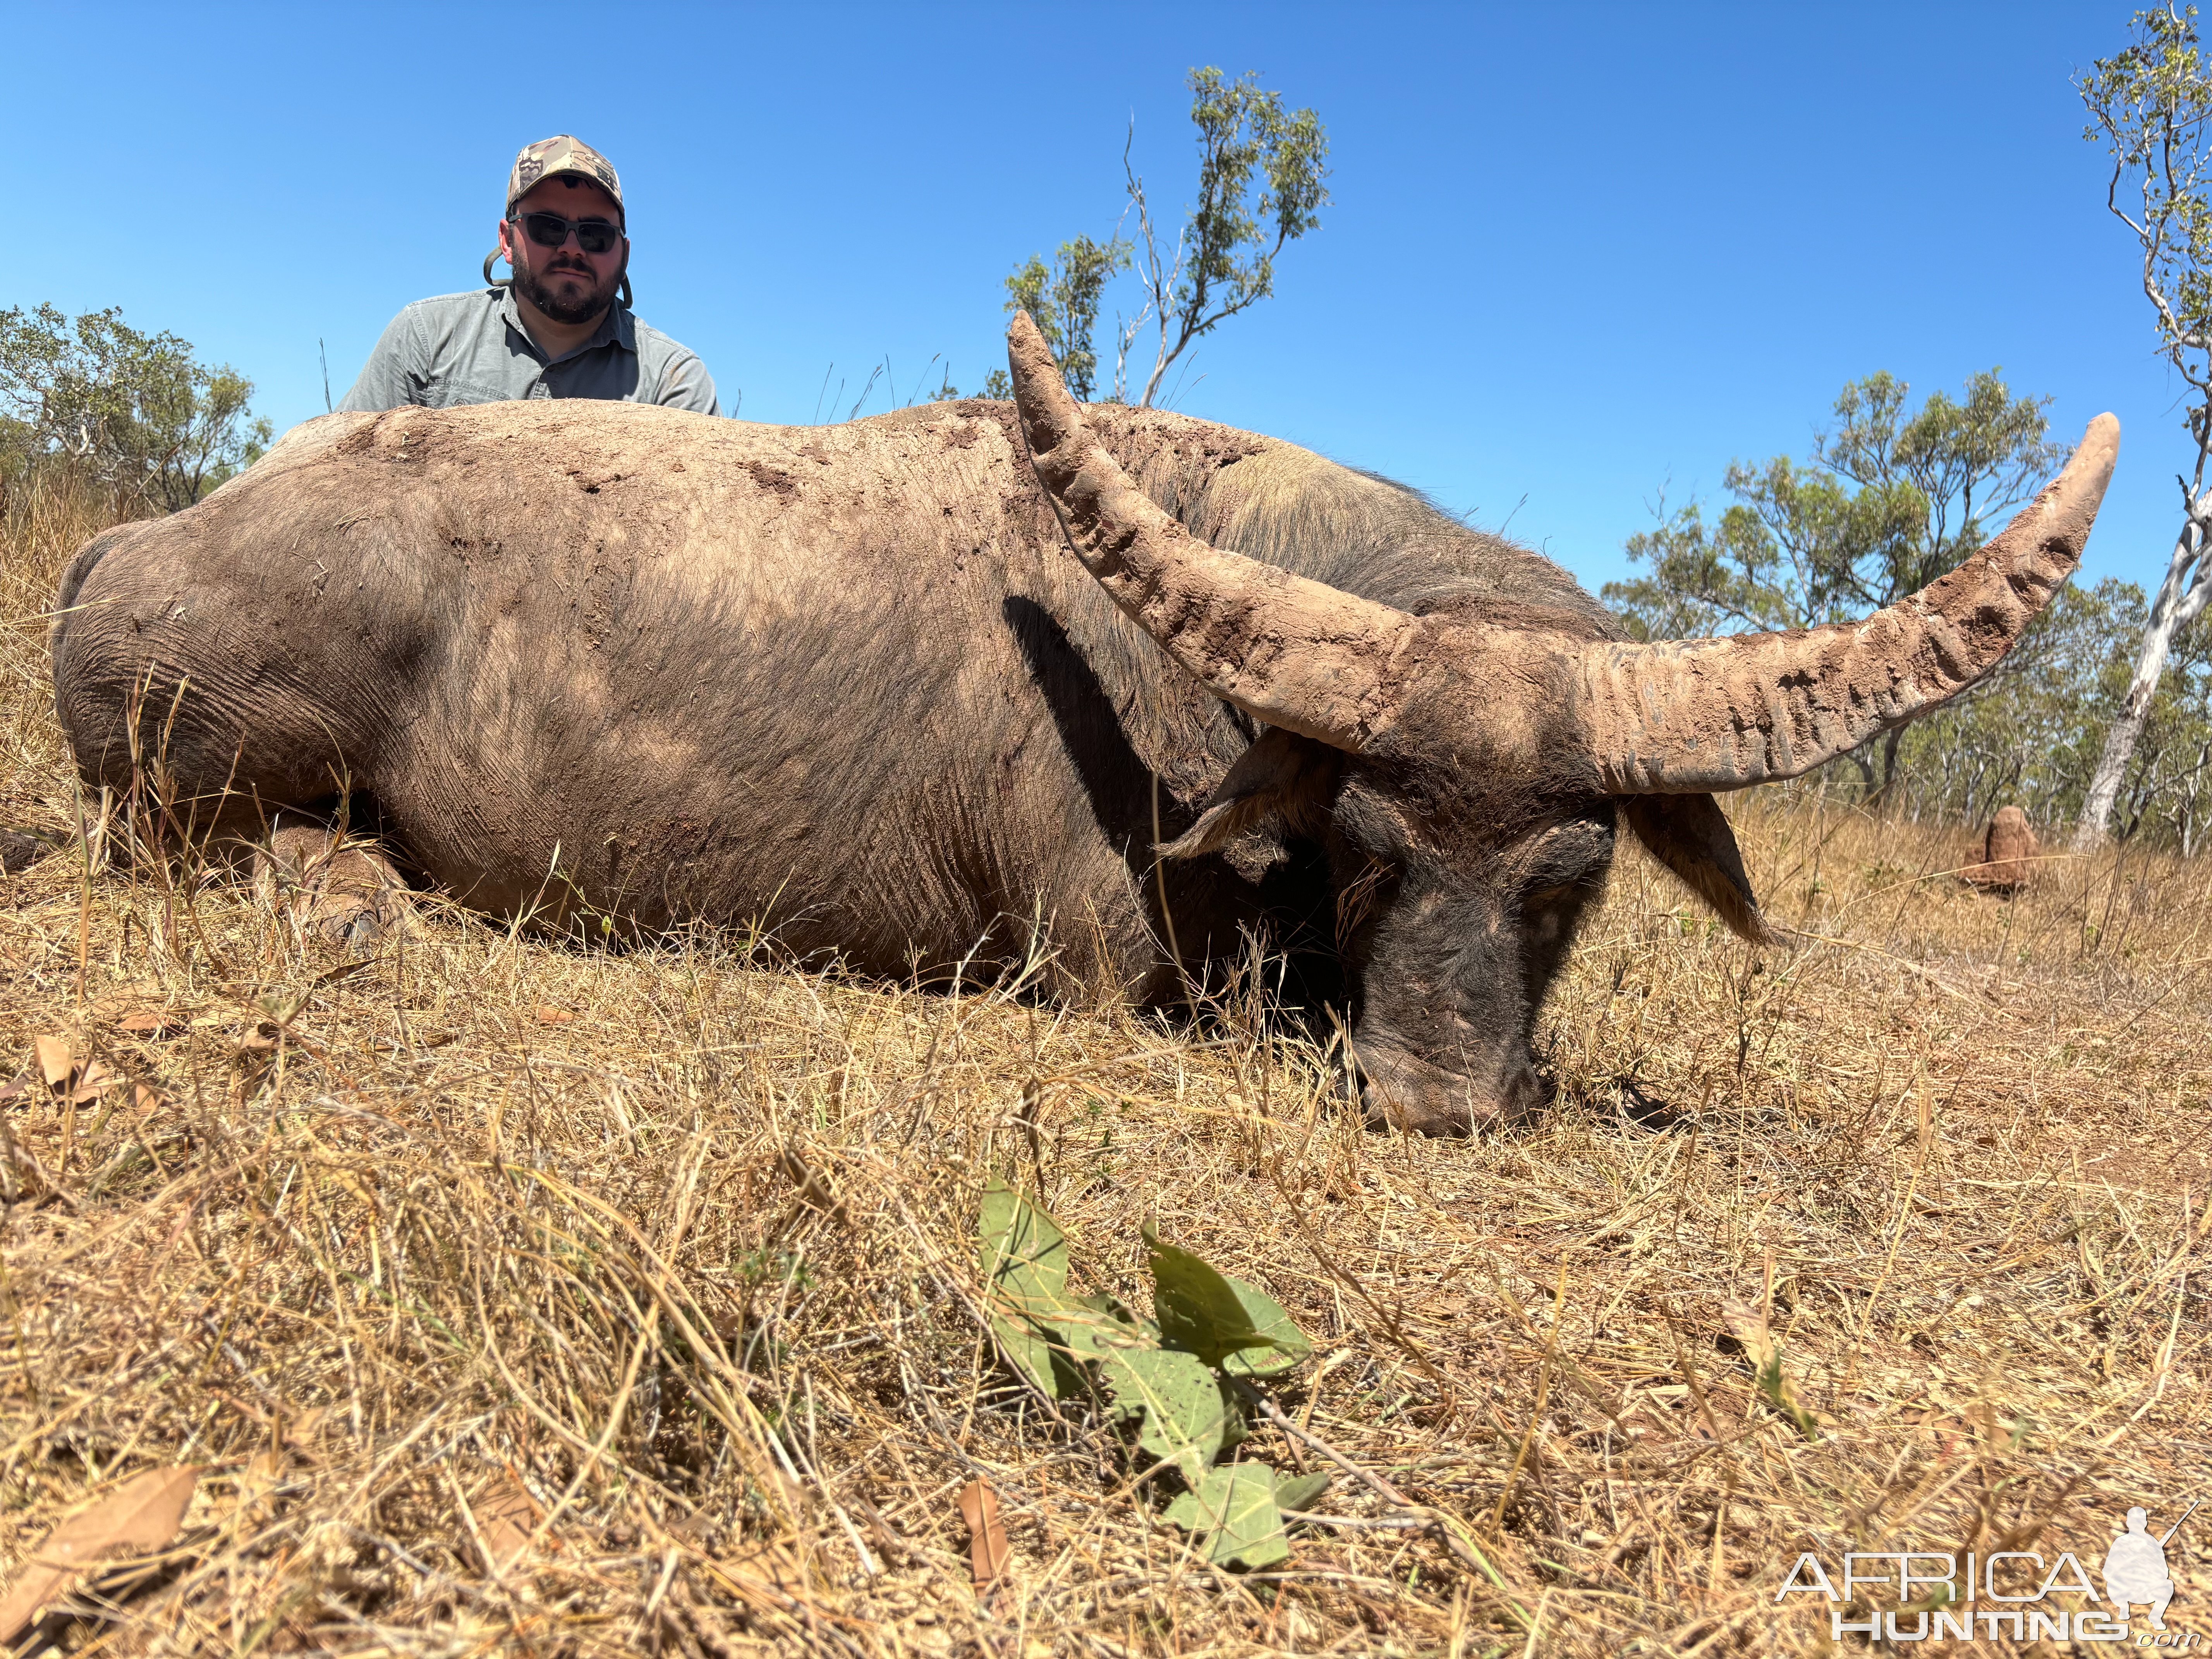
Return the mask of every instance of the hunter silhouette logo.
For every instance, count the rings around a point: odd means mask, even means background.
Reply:
[[[2014,1641],[2117,1642],[2128,1639],[2132,1609],[2147,1608],[2148,1626],[2136,1644],[2180,1650],[2197,1648],[2201,1638],[2191,1632],[2166,1637],[2165,1613],[2176,1591],[2166,1559],[2165,1548],[2203,1501],[2199,1497],[2162,1533],[2152,1534],[2146,1509],[2133,1506],[2101,1561],[2102,1596],[2083,1564],[2069,1551],[2048,1564],[2039,1553],[2005,1550],[1987,1554],[1913,1550],[1847,1553],[1841,1560],[1840,1589],[1816,1554],[1801,1554],[1774,1596],[1778,1604],[1792,1595],[1820,1595],[1830,1603],[1831,1636],[1838,1641],[1847,1633],[1893,1641],[2008,1637]],[[2055,1592],[2077,1595],[2094,1605],[2070,1610],[2047,1601]],[[1848,1617],[1848,1607],[1874,1603],[1864,1620]]]
[[[2202,1501],[2199,1498],[2166,1533],[2154,1537],[2148,1532],[2148,1511],[2140,1507],[2130,1508],[2126,1516],[2126,1530],[2115,1539],[2104,1560],[2102,1570],[2108,1595],[2118,1618],[2125,1622],[2134,1605],[2147,1605],[2149,1608],[2148,1626],[2152,1631],[2164,1631],[2164,1613],[2175,1591],[2166,1569],[2163,1547]]]

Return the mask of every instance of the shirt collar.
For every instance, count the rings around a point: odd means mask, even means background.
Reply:
[[[501,285],[499,311],[505,324],[520,344],[548,368],[611,343],[635,355],[635,320],[630,312],[617,301],[611,305],[590,338],[557,359],[548,359],[528,331],[521,318],[511,284]]]

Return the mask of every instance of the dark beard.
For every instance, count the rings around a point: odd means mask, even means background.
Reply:
[[[515,292],[554,321],[569,325],[590,321],[608,307],[619,290],[623,272],[619,268],[602,286],[586,289],[581,297],[573,301],[562,299],[535,269],[526,264],[514,269],[513,284]],[[571,268],[550,274],[556,277],[590,276],[591,272]]]

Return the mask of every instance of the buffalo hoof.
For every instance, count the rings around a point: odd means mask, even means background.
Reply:
[[[257,878],[269,880],[277,897],[305,932],[351,954],[367,954],[412,912],[404,881],[386,859],[372,848],[345,842],[334,831],[319,825],[292,823],[273,830],[267,847],[257,854]]]

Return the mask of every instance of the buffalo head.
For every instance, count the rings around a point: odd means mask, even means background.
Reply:
[[[1646,644],[1595,638],[1573,618],[1476,606],[1414,615],[1205,544],[1139,489],[1090,431],[1035,325],[1018,313],[1010,331],[1010,363],[1033,467],[1076,554],[1118,606],[1208,690],[1266,726],[1169,855],[1199,855],[1275,813],[1326,844],[1335,872],[1346,967],[1362,992],[1354,1044],[1370,1115],[1431,1132],[1463,1130],[1525,1111],[1541,1098],[1529,1051],[1535,1018],[1585,908],[1602,889],[1621,822],[1742,937],[1768,938],[1733,836],[1712,794],[1801,775],[1960,693],[1991,670],[2075,568],[2118,453],[2118,420],[2100,415],[2065,471],[1995,539],[1948,575],[1862,622],[1785,633]]]

